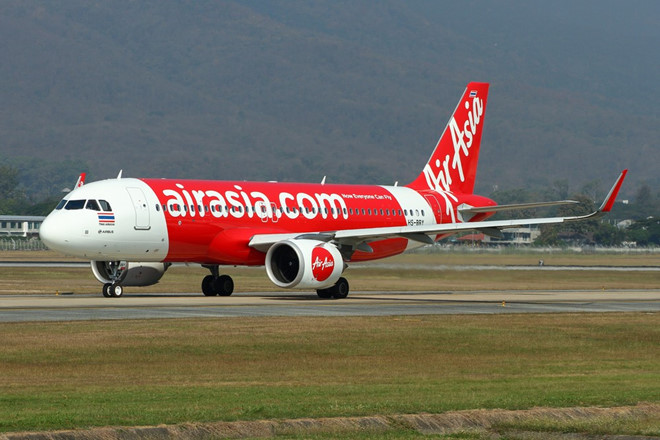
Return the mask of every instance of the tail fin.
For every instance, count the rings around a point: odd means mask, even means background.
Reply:
[[[431,189],[436,191],[469,194],[473,194],[481,138],[486,107],[489,84],[473,82],[468,84],[434,151],[422,172],[414,181],[407,186],[417,190]]]
[[[74,187],[74,189],[83,186],[85,181],[86,175],[86,173],[82,172],[84,173],[81,173]]]

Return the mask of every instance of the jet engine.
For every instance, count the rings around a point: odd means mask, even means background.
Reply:
[[[339,251],[334,245],[320,241],[307,239],[290,239],[276,243],[268,250],[265,262],[267,273],[271,281],[276,285],[283,288],[305,288],[322,289],[334,285],[339,279],[345,268],[343,260]]]
[[[118,281],[124,286],[146,286],[156,284],[160,279],[170,265],[170,263],[147,262],[137,262],[91,261],[91,268],[97,280],[105,284],[114,282],[112,273],[120,273]]]

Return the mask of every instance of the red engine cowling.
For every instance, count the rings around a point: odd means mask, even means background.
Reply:
[[[290,239],[276,243],[268,250],[265,262],[267,273],[271,281],[276,285],[283,288],[307,288],[320,289],[329,287],[335,284],[345,269],[345,265],[339,251],[334,245],[320,241],[305,239]]]
[[[144,262],[127,262],[119,281],[124,286],[146,286],[156,284],[160,279],[170,265],[170,263]],[[91,261],[91,267],[96,279],[102,283],[111,283],[110,268],[108,262],[102,261]]]

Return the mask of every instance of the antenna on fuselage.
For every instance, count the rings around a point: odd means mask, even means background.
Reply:
[[[117,179],[121,179],[122,177],[123,170],[124,169],[120,170],[117,176]]]
[[[394,186],[397,187],[398,185],[398,181],[395,181]]]
[[[324,176],[321,182],[321,185],[325,185],[326,179],[327,176]]]

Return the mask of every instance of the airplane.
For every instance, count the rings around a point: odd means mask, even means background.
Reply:
[[[501,235],[501,229],[584,220],[600,216],[610,211],[628,170],[623,170],[601,206],[593,213],[581,216],[494,220],[487,219],[499,211],[575,203],[568,200],[499,206],[491,199],[473,193],[489,87],[488,83],[470,82],[464,91],[430,158],[414,181],[403,186],[327,184],[324,177],[321,183],[294,183],[136,178],[123,178],[121,171],[117,178],[86,183],[83,173],[73,190],[65,196],[43,222],[40,229],[41,240],[50,248],[69,255],[89,259],[93,274],[102,284],[104,297],[121,297],[125,286],[144,286],[157,283],[173,262],[197,263],[211,271],[201,282],[201,292],[207,296],[230,296],[235,284],[230,276],[220,272],[221,265],[264,266],[271,282],[281,288],[315,289],[320,298],[346,298],[350,286],[343,274],[349,263],[379,259],[396,255],[413,248],[434,243],[443,238],[462,231],[475,230],[494,236]]]

